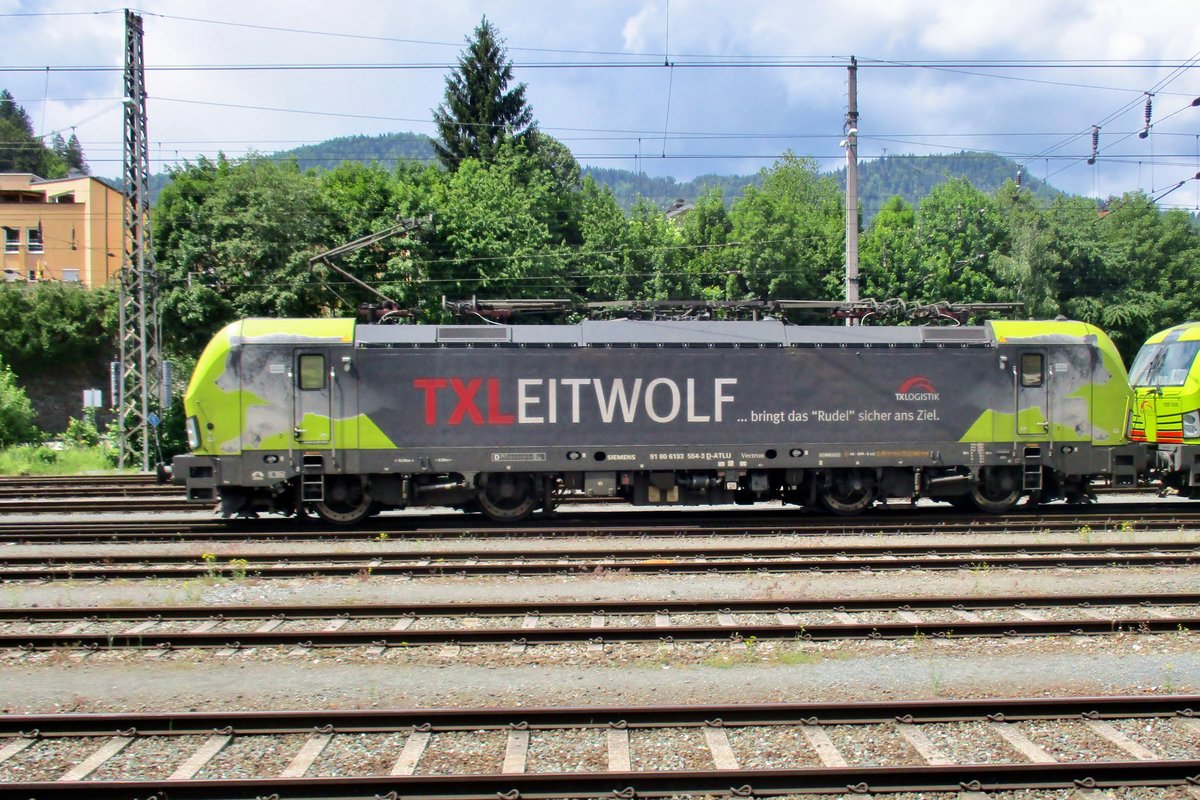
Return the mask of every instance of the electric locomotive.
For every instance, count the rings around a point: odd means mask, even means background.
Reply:
[[[1130,380],[1135,393],[1129,423],[1131,441],[1148,444],[1150,451],[1151,473],[1169,487],[1190,498],[1200,498],[1200,368],[1196,358],[1200,350],[1200,323],[1188,322],[1150,336],[1137,355],[1130,370]]]
[[[858,513],[881,499],[929,497],[1000,514],[1022,499],[1083,499],[1097,474],[1131,486],[1136,480],[1139,449],[1128,442],[1125,423],[1132,398],[1123,363],[1109,338],[1095,326],[1073,321],[993,321],[977,327],[818,327],[786,325],[779,321],[591,321],[562,326],[357,324],[352,319],[246,319],[217,332],[198,361],[185,398],[190,453],[174,459],[173,475],[197,504],[219,502],[224,515],[315,513],[332,524],[354,524],[382,509],[433,504],[475,510],[497,520],[519,520],[571,493],[620,498],[637,505],[676,506],[777,500],[841,514]]]

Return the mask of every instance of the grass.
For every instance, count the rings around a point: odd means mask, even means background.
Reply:
[[[53,449],[43,446],[19,445],[0,449],[0,475],[60,475],[99,472],[116,473],[112,451],[99,447],[76,447],[61,449]]]

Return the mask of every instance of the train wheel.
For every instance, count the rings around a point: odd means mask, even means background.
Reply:
[[[851,515],[859,513],[873,504],[876,498],[876,487],[873,472],[854,469],[834,470],[827,483],[818,488],[818,496],[821,503],[828,510],[839,515]]]
[[[323,521],[333,525],[348,526],[357,524],[371,516],[376,507],[360,479],[350,476],[327,477],[325,488],[325,500],[313,502],[312,507]]]
[[[978,483],[969,494],[973,506],[982,512],[992,514],[1002,514],[1013,508],[1020,499],[1022,492],[1019,476],[1011,469],[1005,468],[982,469]]]
[[[531,515],[537,506],[538,502],[534,481],[527,475],[493,474],[483,477],[477,498],[480,510],[491,519],[503,522],[521,521]]]

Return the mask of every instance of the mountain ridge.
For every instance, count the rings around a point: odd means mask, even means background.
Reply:
[[[938,184],[956,178],[963,178],[985,193],[995,192],[1006,180],[1017,178],[1018,162],[992,153],[965,150],[954,153],[929,155],[891,154],[859,163],[859,195],[865,226],[891,197],[898,195],[914,207]],[[301,169],[331,169],[346,161],[380,165],[391,170],[401,163],[436,164],[432,140],[421,133],[389,133],[372,136],[364,135],[347,136],[277,152],[264,156],[273,160],[295,159]],[[747,175],[705,174],[684,182],[671,177],[657,177],[623,169],[581,166],[582,174],[611,189],[619,205],[627,211],[643,198],[664,210],[678,201],[693,202],[713,187],[720,189],[726,204],[743,195],[746,188],[762,186],[762,173]],[[1048,201],[1064,193],[1026,173],[1021,184],[1035,196]],[[835,178],[845,190],[845,167],[824,174]],[[153,196],[167,181],[156,174],[151,186]]]

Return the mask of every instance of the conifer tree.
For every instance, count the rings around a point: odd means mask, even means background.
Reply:
[[[35,135],[32,122],[23,107],[17,104],[12,94],[6,89],[0,91],[0,172],[32,173],[47,178],[61,177],[66,171],[65,163]]]
[[[64,160],[67,166],[68,172],[74,171],[84,175],[90,174],[90,169],[86,162],[81,144],[76,134],[73,131],[66,144],[66,152]]]
[[[467,48],[460,55],[457,68],[446,77],[445,101],[433,112],[439,136],[433,145],[442,163],[453,172],[465,157],[487,161],[493,159],[502,143],[509,139],[526,139],[534,128],[533,113],[525,98],[526,85],[520,82],[510,89],[513,71],[496,28],[484,17],[476,28]]]

